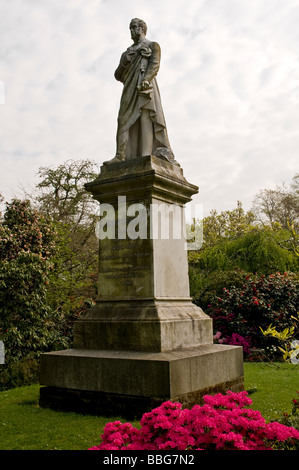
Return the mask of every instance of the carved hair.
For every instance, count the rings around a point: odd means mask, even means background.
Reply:
[[[146,35],[147,31],[147,27],[146,23],[142,20],[138,18],[133,18],[130,23],[130,27],[133,21],[137,21],[139,26],[141,27],[144,34]]]

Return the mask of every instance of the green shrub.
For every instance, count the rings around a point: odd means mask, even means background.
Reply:
[[[203,272],[199,274],[198,270],[192,264],[189,268],[189,272],[190,292],[194,303],[199,306],[204,310],[206,310],[213,299],[217,296],[221,297],[224,288],[241,288],[246,281],[248,273],[240,269],[228,270],[222,270],[210,272]]]
[[[39,363],[38,359],[24,358],[16,362],[10,362],[1,366],[0,379],[0,390],[10,389],[21,386],[30,385],[34,383],[38,383],[39,379]]]
[[[5,358],[6,366],[1,369],[1,382],[4,383],[4,371],[10,370],[12,377],[8,382],[19,382],[17,376],[19,371],[20,380],[31,375],[27,370],[30,364],[37,360],[41,352],[51,349],[60,349],[67,344],[67,339],[61,334],[59,326],[63,319],[59,311],[53,312],[47,304],[46,296],[52,264],[51,259],[55,251],[55,231],[51,220],[46,218],[33,209],[29,201],[14,200],[6,205],[6,211],[0,225],[0,339],[5,343]]]
[[[299,288],[297,276],[289,273],[282,274],[278,273],[267,276],[252,276],[248,275],[244,284],[240,287],[223,288],[222,296],[216,294],[206,310],[213,320],[214,332],[221,332],[220,341],[228,342],[227,338],[232,338],[233,334],[238,334],[248,342],[251,347],[260,348],[266,348],[267,352],[271,352],[271,348],[276,345],[275,338],[264,337],[260,328],[265,329],[271,324],[281,330],[285,328],[293,326],[295,321],[292,317],[296,315],[299,302]]]

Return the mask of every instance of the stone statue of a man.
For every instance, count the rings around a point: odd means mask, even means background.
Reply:
[[[118,118],[116,157],[104,164],[114,163],[141,156],[154,155],[167,160],[172,163],[178,165],[175,160],[169,143],[159,90],[156,79],[160,64],[160,47],[158,43],[149,41],[146,37],[147,27],[144,21],[137,18],[131,20],[130,28],[133,44],[122,54],[119,65],[115,72],[115,78],[123,83],[123,87]]]

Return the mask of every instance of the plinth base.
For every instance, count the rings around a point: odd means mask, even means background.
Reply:
[[[209,345],[196,348],[159,353],[89,350],[76,349],[46,353],[41,356],[41,384],[47,386],[40,389],[40,406],[54,409],[115,417],[120,416],[126,419],[138,419],[146,412],[168,400],[181,402],[183,406],[189,408],[199,403],[203,395],[218,392],[224,393],[228,390],[237,391],[243,390],[243,352],[241,347],[221,345]]]
[[[91,308],[74,323],[74,349],[151,352],[156,353],[198,347],[202,345],[208,345],[213,342],[212,319],[197,306],[191,302],[191,298],[184,300],[163,300],[119,302],[97,302],[96,306]]]

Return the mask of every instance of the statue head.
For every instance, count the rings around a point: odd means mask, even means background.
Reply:
[[[147,27],[146,23],[142,20],[138,18],[133,18],[130,23],[130,25],[129,27],[131,32],[131,36],[133,40],[139,39],[140,35],[141,35],[145,36],[147,32]]]

